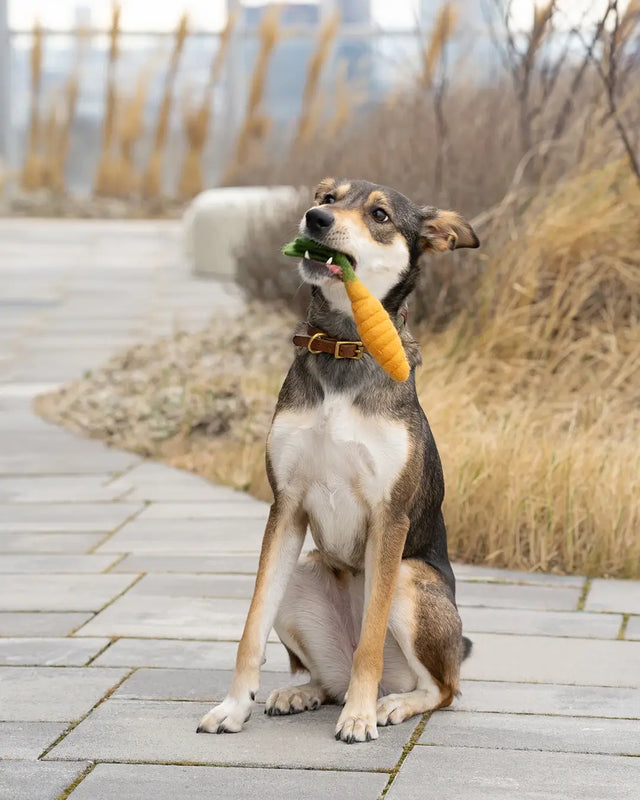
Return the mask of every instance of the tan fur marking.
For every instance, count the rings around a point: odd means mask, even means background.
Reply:
[[[336,200],[340,201],[347,195],[351,188],[351,183],[343,183],[336,187],[334,194],[335,194]]]
[[[324,177],[318,184],[315,190],[314,196],[317,203],[319,203],[325,195],[335,189],[336,182],[334,177]]]
[[[372,207],[379,205],[388,205],[388,199],[383,191],[377,190],[373,190],[370,194],[367,200],[367,204]]]

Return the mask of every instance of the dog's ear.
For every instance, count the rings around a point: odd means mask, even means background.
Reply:
[[[464,247],[477,248],[480,243],[470,224],[460,215],[456,212],[448,210],[442,210],[428,206],[422,208],[423,220],[420,232],[420,241],[423,248],[438,251],[452,250]]]
[[[332,177],[325,177],[320,181],[315,190],[314,197],[316,203],[320,203],[326,195],[332,192],[336,186],[336,179]]]

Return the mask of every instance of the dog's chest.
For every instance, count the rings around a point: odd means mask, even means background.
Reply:
[[[326,395],[322,404],[310,410],[279,412],[274,420],[269,439],[269,453],[278,488],[303,507],[308,514],[310,528],[317,547],[336,563],[358,568],[362,566],[368,519],[389,496],[406,462],[408,453],[408,434],[404,424],[379,416],[364,415],[343,395]]]

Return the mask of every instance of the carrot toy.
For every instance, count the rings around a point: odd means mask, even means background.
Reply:
[[[346,292],[350,300],[357,330],[366,349],[379,365],[395,380],[401,382],[409,377],[410,369],[400,337],[386,310],[378,299],[371,294],[358,278],[346,255],[328,248],[309,239],[299,237],[284,247],[282,252],[288,256],[313,260],[331,265],[336,264],[341,270]]]

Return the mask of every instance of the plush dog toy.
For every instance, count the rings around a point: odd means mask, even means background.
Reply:
[[[341,270],[346,291],[351,303],[353,314],[358,332],[366,349],[379,365],[395,380],[401,382],[409,378],[410,368],[398,332],[380,301],[369,292],[356,275],[347,256],[303,237],[299,237],[284,246],[282,251],[285,255],[297,258],[304,258],[330,264],[336,264]]]

